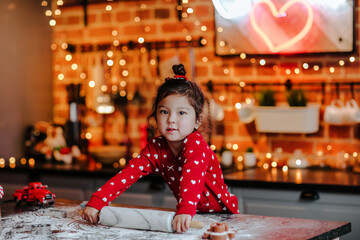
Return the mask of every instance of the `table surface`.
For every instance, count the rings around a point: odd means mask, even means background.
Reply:
[[[40,207],[29,205],[24,205],[16,206],[14,202],[10,201],[1,203],[2,220],[1,218],[2,228],[0,239],[66,239],[150,239],[154,240],[161,239],[200,239],[203,234],[209,227],[211,223],[218,222],[227,222],[231,231],[235,232],[235,239],[333,239],[351,232],[351,223],[345,222],[324,221],[289,218],[273,217],[238,214],[199,214],[195,215],[193,220],[202,221],[205,227],[201,229],[191,229],[182,234],[118,228],[99,225],[93,225],[81,219],[79,215],[80,206],[80,202],[76,201],[61,199],[57,199],[53,207]],[[54,211],[61,214],[53,215]],[[41,229],[49,229],[46,231],[41,231]]]

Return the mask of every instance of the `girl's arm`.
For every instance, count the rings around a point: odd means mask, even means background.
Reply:
[[[151,159],[147,156],[150,151],[149,145],[143,149],[138,157],[131,160],[126,166],[123,170],[118,173],[108,181],[100,188],[93,194],[87,205],[96,209],[100,211],[104,206],[108,206],[110,202],[117,198],[120,195],[140,178],[149,174],[154,170],[154,164]]]

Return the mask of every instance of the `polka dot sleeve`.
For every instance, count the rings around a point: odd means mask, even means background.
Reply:
[[[149,145],[143,149],[138,157],[131,160],[126,166],[123,170],[118,173],[108,181],[100,188],[93,194],[87,205],[95,208],[101,210],[104,206],[108,206],[110,202],[114,200],[139,179],[153,172],[154,167],[154,163],[152,162],[150,156],[151,148]]]

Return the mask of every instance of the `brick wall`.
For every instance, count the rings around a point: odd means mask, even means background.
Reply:
[[[111,3],[112,11],[105,11],[107,4],[94,4],[87,7],[87,27],[84,26],[84,12],[81,6],[61,7],[62,15],[55,17],[57,24],[53,29],[53,40],[54,122],[64,123],[68,117],[68,110],[66,85],[72,83],[83,83],[83,95],[89,95],[88,82],[93,79],[92,69],[96,61],[106,62],[109,58],[106,51],[93,51],[81,53],[79,49],[73,53],[70,61],[65,60],[68,51],[61,48],[62,43],[70,43],[75,45],[112,43],[117,39],[119,43],[136,42],[141,35],[146,42],[184,40],[190,35],[193,40],[202,37],[207,41],[205,47],[183,48],[171,48],[147,51],[138,49],[120,50],[114,46],[112,47],[114,64],[111,68],[104,63],[105,82],[110,90],[112,85],[118,86],[123,79],[127,85],[117,89],[127,91],[129,102],[127,110],[128,123],[124,130],[124,112],[119,104],[115,113],[105,117],[97,114],[89,108],[81,119],[88,125],[87,131],[93,131],[93,137],[90,141],[91,144],[100,144],[103,129],[108,143],[117,144],[124,140],[124,132],[133,143],[133,151],[139,151],[140,135],[140,126],[146,124],[157,85],[162,78],[157,75],[157,64],[151,65],[149,61],[159,55],[161,64],[170,64],[173,59],[178,59],[188,68],[189,76],[202,85],[208,95],[221,105],[225,113],[224,121],[212,123],[211,142],[218,148],[226,144],[237,144],[240,148],[236,151],[243,151],[250,146],[261,152],[271,151],[280,146],[286,152],[293,152],[297,147],[308,153],[314,153],[319,150],[326,151],[330,144],[333,154],[342,151],[360,151],[359,131],[358,125],[344,126],[331,126],[323,121],[321,116],[319,132],[312,134],[266,134],[257,132],[254,123],[244,124],[237,117],[235,103],[243,101],[247,97],[252,97],[249,83],[264,82],[285,82],[288,78],[295,82],[314,82],[359,81],[360,73],[358,56],[354,62],[349,62],[347,57],[333,55],[306,57],[289,57],[267,58],[264,66],[259,64],[260,58],[250,59],[242,59],[238,57],[219,57],[214,54],[214,10],[211,0],[189,0],[189,4],[184,4],[185,8],[192,7],[195,12],[179,22],[175,8],[178,2],[174,0],[151,0],[147,1],[120,1]],[[310,102],[320,103],[324,99],[321,110],[321,114],[326,104],[336,97],[334,87],[326,86],[325,98],[318,87],[306,88]],[[215,83],[238,83],[243,81],[247,84],[241,92],[239,86],[216,85],[213,94],[209,93],[205,85],[210,79]],[[138,88],[144,100],[140,108],[135,104],[130,104],[135,92]],[[344,101],[351,98],[350,91],[342,88],[339,97]],[[283,88],[279,87],[278,100],[284,100]],[[360,101],[359,90],[355,87],[355,100]],[[303,62],[311,64],[309,69],[302,69]],[[123,67],[118,63],[120,59],[125,59],[127,63]],[[76,71],[71,69],[72,63],[78,63]],[[345,66],[339,66],[339,60],[345,60]],[[316,65],[321,67],[315,72],[311,66]],[[58,74],[64,74],[64,79],[59,81]],[[83,80],[79,75],[83,72],[87,75]],[[330,66],[336,69],[332,74],[329,70]],[[129,74],[123,77],[123,70],[127,70]],[[294,72],[295,67],[301,70],[298,74]],[[357,7],[356,12],[357,22],[359,11]],[[206,26],[206,31],[202,31],[201,26]],[[359,23],[356,23],[357,37]],[[189,70],[195,68],[195,74]],[[190,58],[193,50],[194,59]],[[356,44],[358,49],[359,43],[357,39]]]

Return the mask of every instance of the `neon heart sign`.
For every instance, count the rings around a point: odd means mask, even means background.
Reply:
[[[288,48],[302,40],[309,32],[311,28],[313,23],[314,17],[313,11],[311,7],[306,1],[300,0],[291,0],[287,2],[278,10],[276,8],[273,2],[269,0],[260,0],[253,5],[250,15],[250,20],[251,24],[255,31],[264,41],[267,46],[271,52],[276,53]],[[270,39],[268,35],[261,29],[257,23],[255,15],[255,11],[259,4],[266,4],[269,8],[273,17],[278,18],[286,16],[286,11],[296,3],[300,3],[300,4],[304,5],[307,11],[307,19],[305,24],[298,34],[291,38],[287,41],[283,43],[276,46],[274,44]]]

